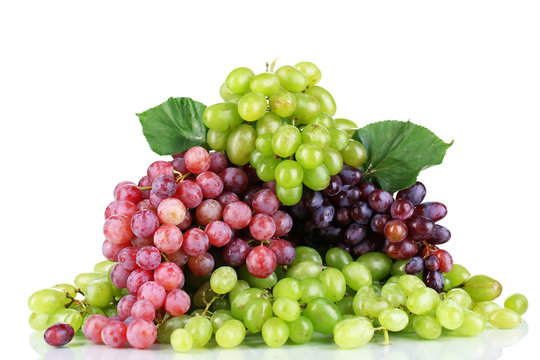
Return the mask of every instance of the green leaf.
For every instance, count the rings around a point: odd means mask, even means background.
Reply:
[[[163,103],[142,113],[137,114],[143,129],[143,133],[153,151],[160,155],[170,155],[181,152],[194,146],[206,144],[206,128],[203,123],[202,118],[202,114],[206,106],[201,103],[185,97],[177,98],[170,98]]]
[[[363,167],[366,177],[376,181],[385,191],[394,192],[406,188],[414,184],[420,171],[442,162],[447,150],[454,142],[446,143],[425,127],[408,122],[388,120],[369,124],[355,132],[354,138],[362,143],[366,149],[368,155]]]

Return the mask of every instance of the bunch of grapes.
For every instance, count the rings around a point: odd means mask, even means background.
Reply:
[[[344,163],[353,166],[361,166],[366,159],[366,152],[362,144],[351,138],[357,124],[347,119],[335,119],[336,105],[333,97],[327,90],[317,85],[322,75],[317,66],[309,62],[300,62],[295,67],[286,65],[276,70],[255,75],[252,70],[243,67],[233,70],[227,77],[220,90],[221,97],[225,102],[211,105],[204,111],[203,121],[209,129],[207,137],[208,144],[213,150],[226,152],[231,162],[239,166],[250,163],[260,179],[267,182],[276,180],[276,192],[281,202],[286,205],[295,205],[302,197],[303,185],[312,190],[323,190],[328,186],[331,177],[340,171]]]

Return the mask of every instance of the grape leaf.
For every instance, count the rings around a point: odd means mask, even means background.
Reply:
[[[202,120],[202,114],[206,106],[201,103],[185,97],[177,98],[172,97],[163,103],[155,107],[145,111],[137,115],[142,126],[144,135],[151,149],[159,155],[170,155],[181,152],[194,146],[206,144],[206,128]]]
[[[425,127],[406,121],[387,120],[369,124],[357,130],[353,137],[364,145],[367,151],[367,159],[363,166],[365,176],[378,184],[382,189],[393,192],[406,188],[414,184],[420,171],[442,162],[447,150],[454,142],[446,143]]]

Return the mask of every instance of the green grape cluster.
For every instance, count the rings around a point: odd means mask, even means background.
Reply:
[[[336,104],[332,95],[324,88],[318,85],[321,78],[321,72],[317,66],[310,62],[300,62],[293,67],[288,65],[256,75],[252,70],[242,67],[233,70],[227,77],[220,89],[220,94],[224,102],[212,105],[205,109],[203,116],[204,123],[208,128],[207,141],[210,148],[217,151],[226,151],[231,162],[239,166],[250,164],[256,169],[258,177],[264,181],[275,181],[277,194],[282,203],[286,205],[295,205],[301,198],[304,185],[313,190],[322,190],[328,186],[331,176],[340,172],[344,164],[357,167],[362,165],[366,159],[366,151],[361,143],[351,138],[357,126],[352,120],[332,117],[336,114]]]

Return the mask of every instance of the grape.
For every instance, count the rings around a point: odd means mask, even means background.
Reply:
[[[311,124],[304,127],[302,131],[302,141],[307,144],[312,144],[321,149],[326,150],[330,143],[330,135],[328,131],[324,126],[316,124]]]
[[[320,275],[321,271],[321,265],[315,262],[310,260],[306,260],[296,264],[287,271],[287,276],[294,278],[298,280],[302,280],[312,278],[316,278]]]
[[[382,326],[391,331],[400,331],[404,329],[408,324],[409,318],[406,312],[401,309],[392,308],[390,309],[386,309],[380,312],[378,316],[378,319]]]
[[[344,163],[350,166],[357,167],[363,165],[367,158],[367,154],[366,150],[363,145],[359,142],[355,140],[350,139],[345,146],[340,152],[342,156]]]
[[[265,96],[270,96],[280,90],[280,84],[279,80],[277,76],[271,73],[262,73],[252,77],[250,83],[250,87],[251,91],[261,93]]]
[[[301,300],[302,303],[307,303],[317,298],[324,297],[324,286],[321,281],[317,278],[305,278],[300,281],[302,291]]]
[[[115,197],[115,200],[120,201],[128,201],[135,204],[143,199],[143,195],[141,191],[138,186],[132,183],[128,183],[121,186],[116,189],[114,193]]]
[[[109,282],[108,279],[99,278],[93,281],[88,284],[85,291],[86,299],[90,305],[93,305],[99,307],[104,307],[108,305],[113,299],[113,291]]]
[[[336,150],[332,148],[329,148],[325,150],[324,157],[324,164],[327,168],[330,174],[331,175],[335,175],[339,173],[342,169],[343,165],[343,159],[340,153]]]
[[[401,289],[402,289],[406,296],[410,296],[414,291],[418,289],[425,288],[426,286],[422,281],[422,280],[415,276],[411,275],[402,275],[398,280],[398,284]]]
[[[301,184],[296,187],[292,188],[284,188],[277,184],[276,187],[276,192],[280,201],[285,205],[290,206],[297,204],[300,200],[302,196],[303,188]]]
[[[131,316],[135,319],[143,319],[148,321],[152,321],[155,316],[155,310],[153,304],[146,300],[142,299],[136,301],[133,305],[131,309]]]
[[[205,226],[209,224],[210,222],[218,220],[222,218],[223,210],[221,204],[217,200],[211,199],[205,199],[197,206],[196,211],[196,217],[199,224]]]
[[[118,265],[115,265],[110,274],[110,278],[111,282],[114,286],[118,288],[122,288],[122,289],[127,287],[127,280],[131,272],[130,270],[127,270]]]
[[[184,204],[186,208],[195,208],[201,203],[203,198],[203,194],[202,190],[199,185],[195,182],[190,180],[186,180],[178,184],[177,190],[174,196],[179,199]]]
[[[281,319],[285,321],[290,322],[295,320],[299,318],[301,310],[299,305],[297,301],[285,297],[281,297],[274,300],[272,307],[273,311],[276,316]]]
[[[252,216],[250,207],[245,203],[240,201],[236,201],[225,206],[223,213],[223,221],[233,229],[241,229],[247,227],[251,221]]]
[[[211,245],[218,247],[222,247],[226,245],[232,238],[233,233],[230,227],[223,221],[216,220],[211,222],[206,226],[205,231]]]
[[[184,276],[182,270],[175,264],[171,262],[163,262],[155,269],[154,274],[154,280],[166,290],[168,291],[178,287],[184,283]]]
[[[141,319],[136,319],[128,326],[127,333],[127,339],[130,345],[138,349],[142,349],[147,348],[152,345],[155,341],[157,337],[157,331],[156,327],[152,322]]]
[[[190,309],[191,301],[189,295],[183,290],[177,288],[170,291],[166,296],[164,306],[165,310],[169,312],[173,316],[179,316],[184,314]]]
[[[186,352],[192,349],[193,343],[193,338],[190,332],[183,328],[178,328],[171,332],[169,341],[174,349],[179,352]]]
[[[164,175],[168,175],[172,176],[173,174],[173,167],[171,163],[166,161],[157,161],[150,164],[150,165],[147,170],[147,175],[150,181],[153,182],[153,180],[159,176]]]
[[[217,198],[222,192],[224,187],[222,179],[217,175],[212,172],[208,171],[202,173],[197,176],[196,181],[202,191],[204,198],[211,199]]]
[[[96,273],[84,273],[77,275],[78,276],[74,279],[74,283],[76,287],[80,289],[81,291],[86,292],[86,289],[89,283],[97,279],[103,278],[107,278],[104,274]],[[29,304],[29,307],[32,311],[32,309]],[[33,311],[36,312],[41,313],[38,311]]]
[[[254,76],[254,73],[249,68],[243,67],[239,67],[230,72],[225,81],[225,85],[227,89],[229,89],[232,93],[239,94],[244,94],[250,90],[250,84],[251,80]]]
[[[223,192],[217,199],[220,204],[224,207],[229,204],[236,201],[239,201],[239,197],[235,193],[229,192]]]
[[[70,309],[66,309],[64,308],[51,315],[49,315],[47,321],[46,326],[52,326],[58,323],[64,323],[68,324],[72,327],[74,331],[77,331],[81,326],[83,322],[83,318],[81,314],[78,310]]]
[[[139,249],[136,256],[136,261],[137,265],[143,269],[148,270],[152,270],[156,268],[161,262],[161,256],[160,251],[156,248],[152,246],[146,246]]]
[[[446,273],[450,271],[451,270],[453,265],[453,261],[451,256],[447,251],[440,249],[442,250],[438,250],[435,254],[440,264],[440,269],[441,271]]]
[[[262,327],[262,336],[266,344],[271,347],[279,347],[283,345],[287,340],[289,336],[289,328],[286,322],[276,317],[271,317],[265,321]]]
[[[296,187],[302,183],[303,175],[303,171],[301,165],[295,161],[291,160],[286,160],[279,162],[275,169],[275,177],[277,184],[283,187],[290,188]]]
[[[113,215],[121,215],[125,216],[130,219],[138,210],[137,206],[133,203],[129,201],[123,200],[117,201],[115,200],[108,205],[105,211],[105,219],[107,219]]]
[[[400,242],[406,239],[408,232],[406,225],[400,220],[391,220],[385,225],[384,232],[386,239],[391,242]]]
[[[30,326],[33,330],[40,331],[46,330],[48,327],[48,323],[49,315],[47,314],[43,314],[31,313],[31,314],[28,321]]]
[[[210,319],[213,329],[214,333],[227,321],[233,319],[232,312],[229,310],[215,310],[213,314]],[[230,309],[230,305],[229,303],[229,307]]]
[[[273,289],[273,295],[275,299],[282,297],[284,297],[295,301],[299,300],[302,294],[302,289],[300,281],[292,278],[287,277],[280,280],[276,283]]]
[[[169,254],[167,254],[168,260],[176,264],[177,266],[182,267],[187,263],[189,255],[181,248],[181,249],[176,252]]]
[[[262,117],[265,113],[267,109],[267,102],[266,97],[262,93],[256,92],[251,92],[246,94],[239,100],[238,105],[238,112],[242,118],[247,121],[253,121],[257,120]]]
[[[306,186],[313,190],[318,191],[323,190],[329,185],[330,181],[330,174],[328,170],[325,165],[321,165],[314,169],[304,169],[304,176],[303,181]]]
[[[32,294],[28,300],[28,306],[31,311],[35,313],[42,314],[53,314],[60,309],[64,307],[67,299],[65,294],[63,291],[56,289],[43,289]]]
[[[457,329],[459,327],[463,324],[464,318],[463,312],[459,305],[452,300],[446,299],[441,302],[438,306],[436,310],[436,318],[439,323],[444,327],[451,330]]]
[[[282,161],[279,159],[272,156],[262,156],[257,163],[257,167],[256,171],[257,177],[263,181],[273,181],[277,172],[277,168]]]
[[[346,280],[342,272],[337,269],[333,268],[326,268],[319,276],[319,278],[323,284],[324,288],[325,298],[326,298],[333,302],[337,302],[343,298],[345,294],[347,283],[346,285]]]
[[[226,266],[222,266],[212,273],[210,280],[211,287],[214,292],[218,294],[225,294],[231,291],[236,285],[237,280],[237,276],[236,272],[232,267]]]
[[[257,246],[250,251],[246,259],[246,264],[248,269],[250,273],[256,277],[261,278],[265,278],[269,276],[274,270],[276,266],[276,257],[271,250],[264,246]]]
[[[256,133],[254,128],[247,124],[243,124],[230,131],[227,143],[227,155],[232,163],[238,166],[242,166],[248,163],[250,154],[255,147]]]
[[[436,309],[440,301],[439,297],[436,291],[428,287],[422,287],[415,290],[409,294],[406,305],[409,310],[414,314],[422,315],[430,312]]]
[[[152,185],[152,189],[151,193],[152,193],[162,199],[164,199],[172,196],[176,193],[177,187],[176,182],[173,176],[169,175],[161,175],[154,179]]]
[[[274,239],[269,246],[269,249],[273,252],[276,257],[276,261],[277,265],[283,266],[288,265],[294,260],[295,256],[295,251],[294,247],[291,243],[286,240],[280,239]]]
[[[252,300],[261,297],[263,293],[263,290],[254,288],[249,288],[238,292],[233,298],[231,305],[231,309],[232,313],[235,318],[243,320],[244,318],[245,310],[248,303]]]
[[[102,248],[102,252],[104,256],[107,260],[113,261],[117,261],[119,252],[129,244],[115,244],[109,241],[110,240],[105,240],[103,243]]]
[[[433,234],[431,238],[426,240],[427,243],[435,245],[439,245],[445,243],[449,241],[451,237],[451,233],[450,232],[446,227],[436,224],[435,225],[435,229]]]
[[[405,305],[407,298],[404,291],[400,287],[397,283],[387,283],[381,288],[381,298],[390,304],[395,307]]]
[[[313,325],[309,319],[303,316],[299,316],[296,320],[288,323],[289,331],[289,338],[296,344],[303,344],[307,343],[312,339],[313,335]]]
[[[512,310],[520,315],[522,315],[527,311],[528,307],[528,301],[527,299],[524,295],[517,293],[506,298],[504,303],[504,307],[508,309]]]
[[[165,289],[161,285],[154,281],[148,281],[140,286],[137,295],[138,300],[146,300],[150,302],[156,310],[163,306],[165,301],[166,293]],[[133,314],[133,308],[132,311],[132,316],[135,318]]]
[[[44,335],[44,339],[47,344],[51,346],[62,346],[68,344],[72,339],[74,335],[74,329],[68,324],[63,323],[59,323],[50,327],[45,331]]]
[[[133,182],[129,181],[123,181],[119,183],[115,186],[115,187],[113,191],[113,196],[115,199],[116,200],[118,196],[118,192],[122,186],[130,184],[134,184]]]
[[[504,329],[508,329],[517,327],[521,322],[521,318],[519,314],[511,309],[505,308],[500,308],[492,311],[489,315],[489,323],[494,326],[498,328]]]
[[[122,297],[118,303],[117,306],[117,313],[121,320],[124,320],[130,316],[131,316],[131,309],[133,305],[137,300],[136,296],[131,295],[127,295],[123,297]]]
[[[254,332],[258,332],[262,329],[264,322],[272,316],[272,306],[271,302],[267,299],[261,298],[254,298],[247,303],[245,307],[245,311],[243,313],[243,320],[245,325],[248,330]]]
[[[167,344],[171,343],[171,336],[173,332],[177,329],[183,329],[186,323],[191,317],[187,315],[182,315],[178,316],[170,317],[162,323],[158,329],[157,339],[160,343]]]
[[[418,274],[422,272],[424,268],[424,260],[419,256],[415,256],[411,258],[410,258],[405,267],[405,272],[410,275],[414,275]]]
[[[330,138],[330,142],[329,146],[334,149],[341,152],[347,145],[349,140],[349,138],[348,134],[344,131],[340,129],[334,128],[330,128],[329,131]]]
[[[346,284],[352,289],[356,291],[362,287],[367,285],[371,285],[372,281],[372,277],[368,267],[361,263],[355,262],[350,262],[343,266],[342,271]]]
[[[139,237],[146,238],[152,236],[159,226],[159,220],[156,214],[149,210],[138,211],[132,218],[131,221],[131,230],[135,235]]]
[[[424,261],[425,268],[430,271],[434,271],[439,270],[440,264],[438,258],[434,255],[429,255]]]
[[[413,318],[413,327],[416,333],[422,338],[432,340],[438,338],[441,334],[442,330],[441,326],[433,316],[429,315],[420,315]]]
[[[217,131],[213,129],[208,129],[207,134],[207,142],[210,148],[216,152],[225,151],[227,146],[228,137],[230,133],[230,130],[224,131]],[[210,166],[209,170],[214,172],[219,173],[219,171],[213,171],[216,169],[212,169],[212,166]],[[178,171],[183,174],[187,172],[187,167],[183,172],[175,168]]]
[[[397,193],[396,198],[398,200],[407,200],[411,202],[415,206],[419,205],[423,200],[426,194],[426,189],[424,185],[420,182],[416,182],[416,183],[407,189],[401,190]]]
[[[502,290],[502,285],[497,281],[487,276],[483,275],[476,275],[471,277],[463,283],[463,289],[468,292],[471,297],[475,302],[486,301],[490,301],[495,299],[501,294]]]
[[[286,212],[278,210],[271,215],[274,222],[276,226],[275,236],[282,236],[287,235],[292,228],[293,224],[292,217]],[[253,203],[253,208],[262,208],[262,204],[256,206],[255,199]],[[268,205],[272,203],[268,200],[264,202],[264,205]],[[273,197],[277,198],[274,193],[271,193]]]
[[[202,316],[194,316],[186,323],[184,329],[188,331],[192,335],[193,339],[193,346],[198,348],[202,347],[206,345],[210,339],[212,335],[212,326],[210,322],[206,317]]]
[[[276,76],[277,76],[282,87],[288,91],[297,92],[303,91],[307,87],[308,83],[308,79],[306,75],[301,71],[291,66],[286,65],[281,67],[275,71]]]
[[[310,95],[305,93],[295,92],[294,95],[296,99],[296,108],[294,114],[298,124],[308,124],[312,122],[313,117],[320,113],[320,104],[317,99]]]
[[[319,297],[309,302],[304,310],[303,315],[307,317],[313,324],[315,331],[325,334],[330,335],[334,326],[341,320],[342,316],[337,306],[328,299]]]
[[[152,271],[148,270],[140,269],[136,269],[130,274],[127,280],[126,285],[128,290],[131,295],[136,295],[141,285],[153,279],[153,275]]]
[[[152,208],[150,209],[143,209],[146,210],[150,210],[153,212],[155,212],[157,208],[163,199],[153,192],[151,192],[150,195],[149,199],[148,199]]]
[[[214,267],[215,262],[211,254],[208,253],[204,253],[200,255],[191,256],[188,261],[188,266],[193,275],[198,277],[206,275],[210,273]]]
[[[294,94],[288,91],[283,90],[279,90],[270,96],[269,101],[270,109],[277,115],[282,117],[286,117],[291,116],[295,112],[297,104],[297,100]],[[263,131],[272,130],[267,132],[273,132],[278,129],[277,122],[275,122],[270,127],[267,120],[265,123],[260,125],[261,132],[263,128],[265,130]],[[257,124],[257,128],[259,129],[259,124]],[[257,133],[260,133],[258,129]]]
[[[296,256],[294,260],[291,265],[295,265],[301,262],[303,262],[309,260],[313,261],[322,266],[323,262],[323,261],[320,254],[314,249],[310,247],[304,246],[299,246],[295,248],[296,252]]]
[[[324,154],[322,150],[317,146],[313,144],[305,143],[298,146],[295,154],[295,158],[301,167],[307,169],[314,169],[322,164],[324,160]]]
[[[234,239],[225,246],[224,250],[222,255],[225,262],[226,263],[231,266],[238,266],[244,263],[249,253],[250,249],[249,245],[245,241],[241,239]]]
[[[329,266],[334,267],[342,271],[348,284],[347,276],[343,270],[345,266],[353,261],[352,256],[346,251],[337,247],[335,247],[328,250],[325,255],[325,263]],[[351,273],[355,271],[355,266],[349,270]],[[371,279],[370,282],[371,284]]]
[[[272,137],[272,149],[278,156],[286,158],[294,154],[301,142],[301,135],[299,130],[295,126],[289,125],[283,125],[275,131]]]
[[[313,117],[310,121],[309,124],[316,124],[321,125],[328,129],[328,130],[336,128],[335,127],[335,123],[333,119],[329,114],[322,112]]]
[[[210,106],[205,109],[203,113],[203,122],[209,129],[217,131],[222,132],[229,130],[239,125],[242,121],[238,112],[236,105],[230,102],[225,102],[223,103],[218,103]]]
[[[245,328],[243,324],[239,321],[235,319],[227,320],[215,333],[216,341],[220,347],[227,348],[233,348],[241,344],[245,336]]]
[[[356,261],[360,263],[365,265],[369,270],[371,274],[374,281],[382,280],[387,277],[390,273],[391,268],[392,264],[392,260],[386,255],[382,253],[372,252],[363,255],[359,257]]]
[[[113,215],[106,219],[103,229],[104,234],[106,239],[115,244],[119,245],[128,243],[133,235],[133,233],[130,227],[130,221],[128,217],[121,215]]]
[[[464,336],[475,336],[479,334],[484,330],[485,326],[485,320],[478,314],[470,310],[464,309],[463,312],[464,317],[463,322],[461,326],[453,330],[458,334]]]
[[[174,225],[179,225],[184,219],[186,215],[186,208],[183,203],[179,200],[175,198],[169,198],[163,200],[159,205],[157,210],[157,214],[160,221],[165,224]]]
[[[173,225],[163,225],[154,233],[154,243],[157,249],[167,254],[175,252],[179,250],[182,245],[183,239],[182,233],[179,228]]]
[[[335,211],[334,207],[329,204],[328,202],[324,202],[321,206],[314,210],[312,214],[312,219],[315,225],[320,229],[325,228],[329,226],[334,217]]]
[[[387,255],[394,259],[399,260],[405,260],[410,258],[414,256],[418,251],[418,244],[408,238],[396,243],[389,242],[386,247],[386,251]]]
[[[328,114],[332,116],[336,114],[336,106],[335,101],[331,94],[325,89],[319,86],[312,86],[307,89],[306,93],[314,97],[319,101],[320,105],[320,110],[323,112]]]
[[[102,315],[96,314],[88,317],[83,326],[83,331],[86,338],[90,341],[96,344],[104,343],[101,336],[102,330],[108,323],[109,319]]]
[[[295,65],[295,67],[305,74],[308,80],[308,86],[312,86],[319,82],[321,78],[321,72],[319,68],[314,64],[310,62],[300,62]]]
[[[209,247],[209,241],[208,237],[204,231],[200,229],[196,228],[192,228],[185,232],[184,236],[184,240],[182,248],[187,254],[193,256],[205,254]]]
[[[439,202],[428,202],[417,205],[414,209],[414,216],[422,216],[430,219],[434,221],[438,221],[445,217],[447,213],[447,209],[445,205]]]

